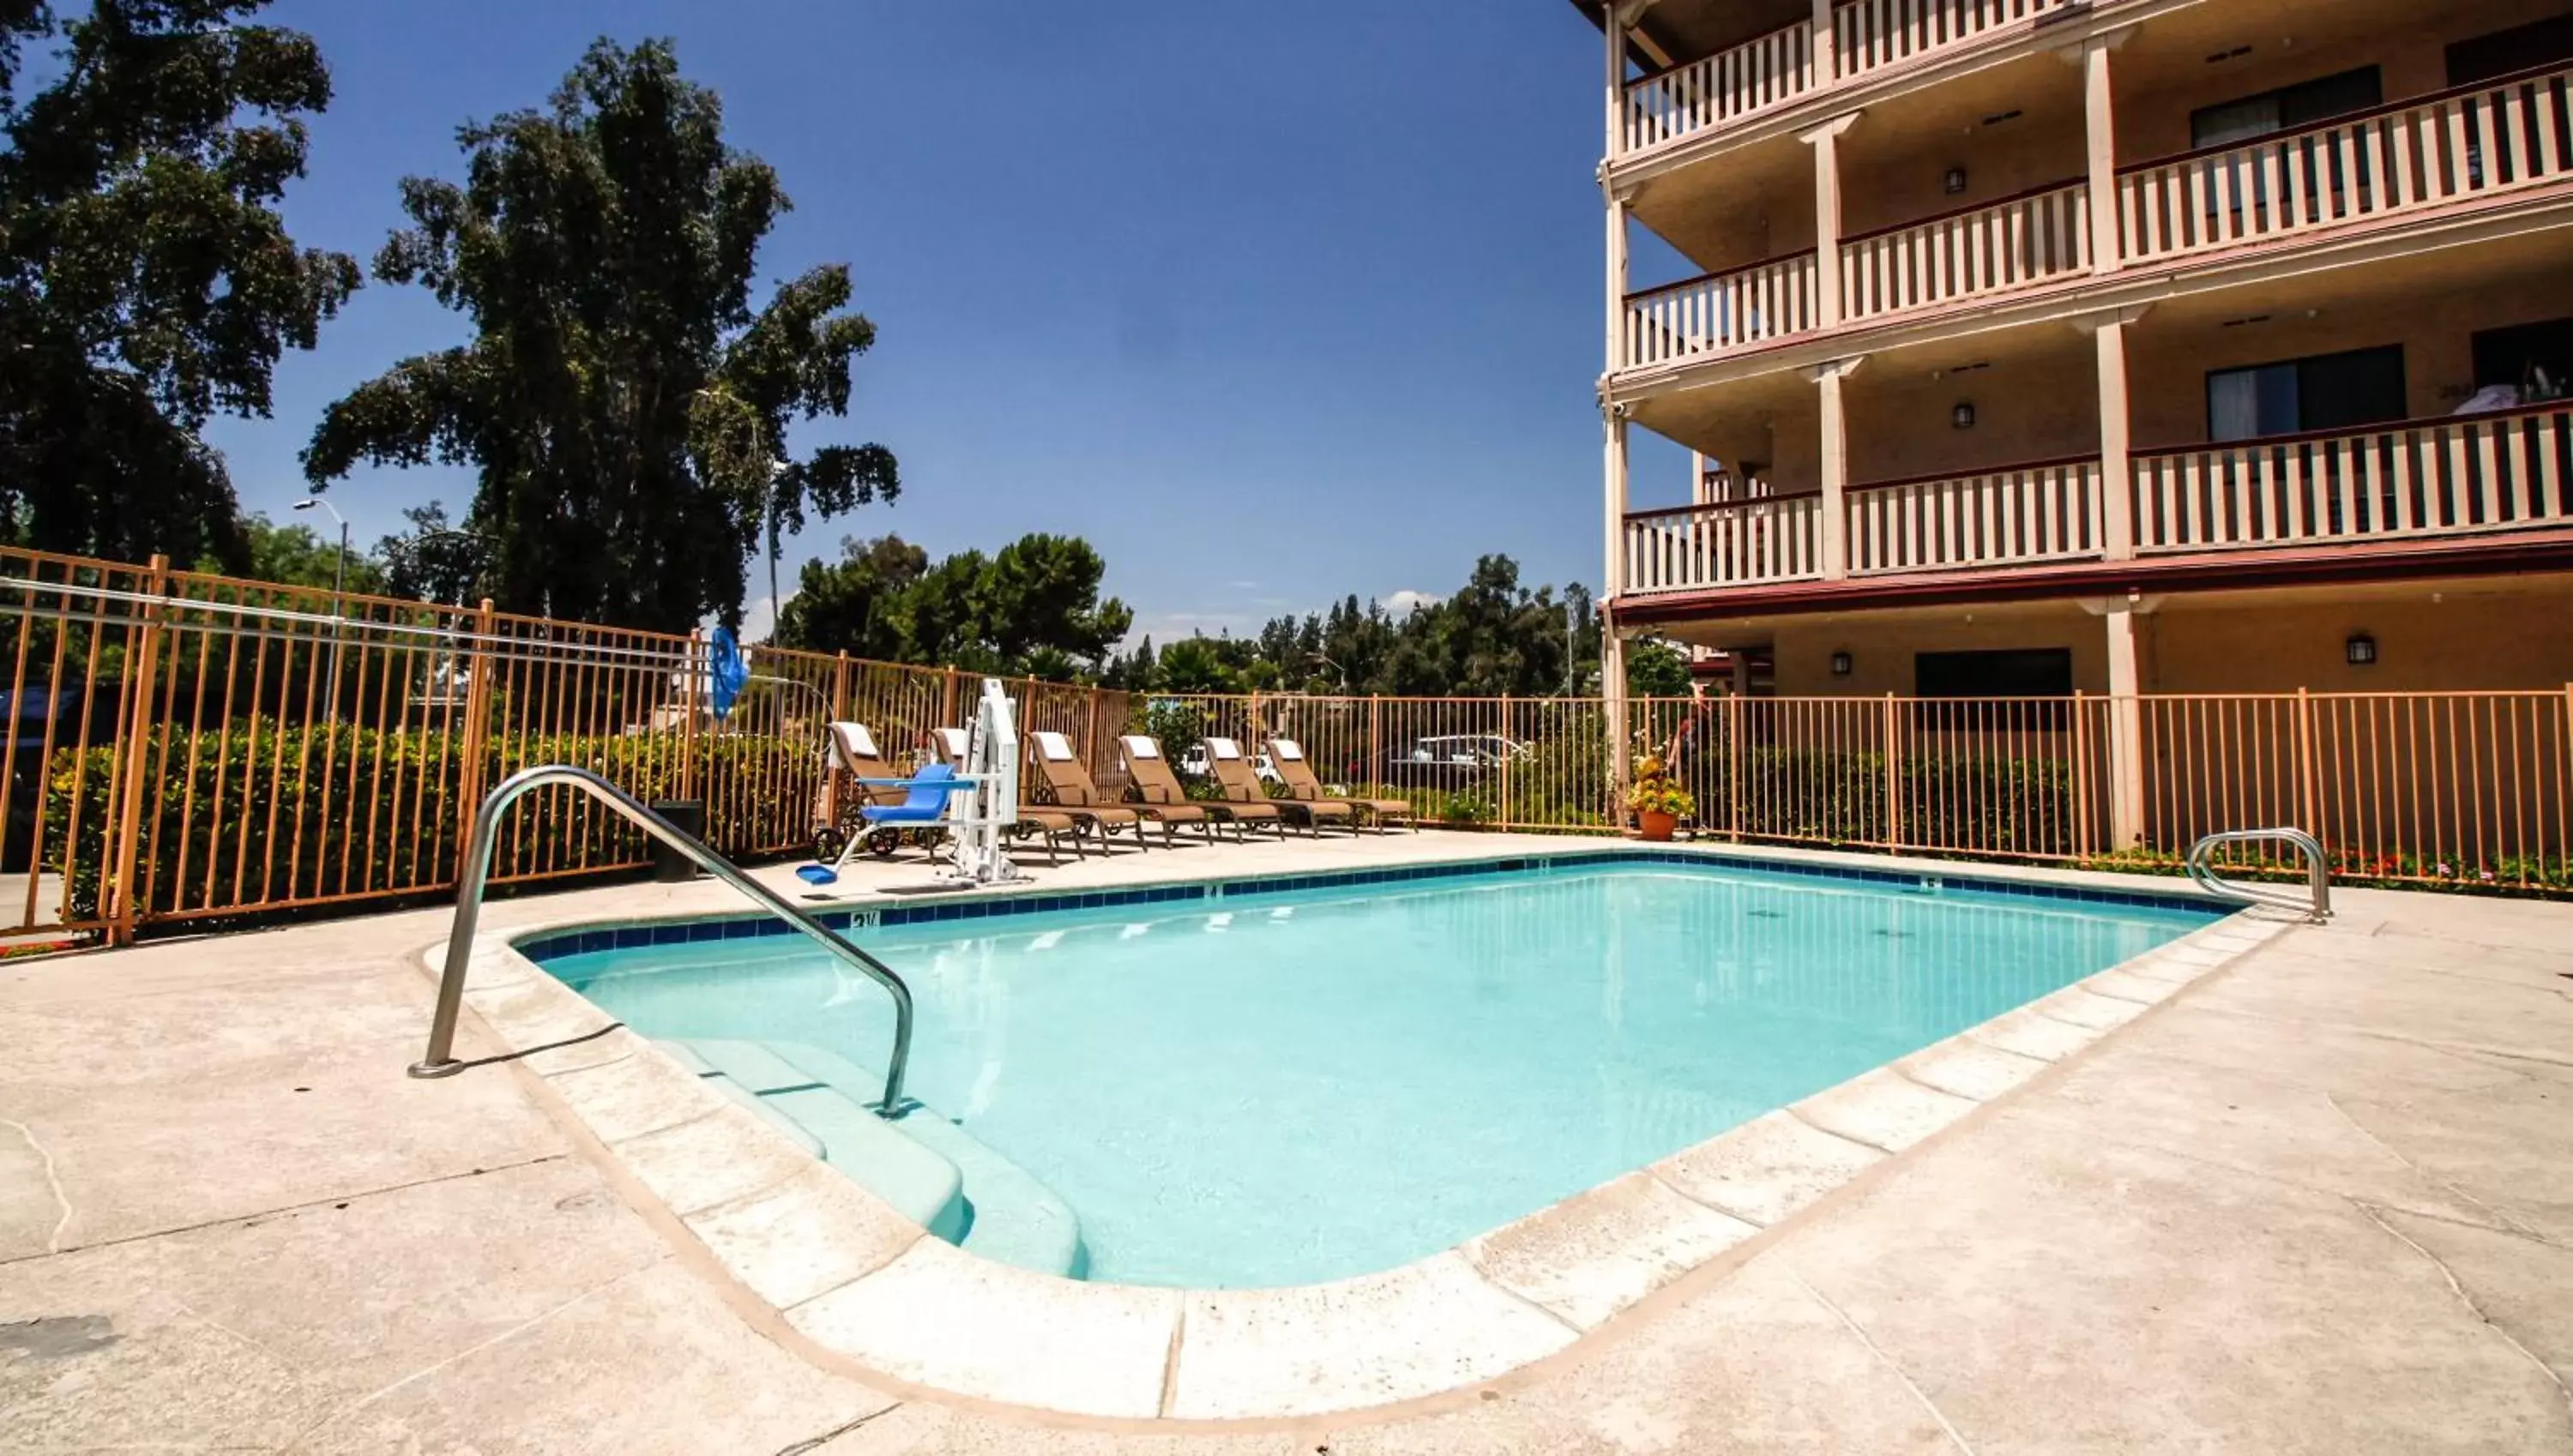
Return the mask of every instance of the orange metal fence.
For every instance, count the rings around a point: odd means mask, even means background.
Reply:
[[[10,549],[0,551],[0,604],[8,619],[7,744],[0,748],[0,937],[129,936],[140,927],[432,894],[453,888],[467,810],[503,775],[539,762],[578,763],[643,797],[697,800],[714,846],[743,858],[797,852],[836,805],[821,746],[827,721],[859,720],[898,761],[926,757],[931,729],[970,720],[981,679],[951,670],[755,648],[749,685],[723,720],[708,711],[704,639],[559,621]],[[1627,821],[1613,778],[1619,749],[1660,754],[1695,800],[1694,831],[1728,839],[2073,863],[2169,862],[2211,830],[2292,823],[2319,835],[2341,874],[2404,883],[2573,890],[2573,687],[2522,692],[1964,700],[1878,698],[1637,700],[1142,694],[1012,679],[1026,730],[1064,733],[1111,793],[1126,783],[1121,735],[1153,734],[1186,779],[1205,780],[1194,753],[1207,736],[1233,737],[1255,756],[1290,737],[1327,786],[1409,802],[1420,822],[1470,828],[1619,834]],[[549,789],[530,796],[502,834],[495,878],[526,882],[640,866],[643,840],[584,796]]]

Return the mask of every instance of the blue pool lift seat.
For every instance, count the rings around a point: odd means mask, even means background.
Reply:
[[[906,799],[898,805],[865,804],[860,812],[869,826],[893,826],[935,823],[944,817],[947,799],[955,793],[972,791],[973,783],[958,780],[952,765],[937,763],[924,766],[911,779],[891,782],[910,789]]]

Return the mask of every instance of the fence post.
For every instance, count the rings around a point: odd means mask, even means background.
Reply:
[[[1380,716],[1381,696],[1371,694],[1369,698],[1368,719],[1368,752],[1365,765],[1366,781],[1380,790],[1386,786],[1382,776],[1383,765]],[[2573,685],[2568,685],[2568,702],[2573,702]]]
[[[1495,818],[1495,828],[1506,829],[1510,826],[1510,790],[1512,750],[1513,741],[1509,732],[1511,725],[1511,697],[1505,693],[1499,700],[1500,714],[1499,735],[1501,739],[1499,789]]]
[[[959,674],[955,668],[947,668],[945,672],[940,713],[937,726],[956,726],[955,712],[959,689]]]
[[[1903,841],[1899,780],[1900,774],[1898,724],[1899,714],[1896,695],[1889,691],[1884,698],[1882,725],[1884,744],[1883,788],[1886,806],[1884,819],[1888,849],[1899,847]]]
[[[699,716],[698,695],[700,686],[711,675],[702,673],[704,639],[702,629],[692,629],[687,637],[681,675],[683,686],[682,734],[678,797],[682,799],[698,799],[696,754]],[[714,838],[711,832],[715,819],[708,806],[700,804],[701,821],[710,832],[705,836],[711,844]]]
[[[2078,688],[2073,692],[2071,734],[2074,793],[2073,801],[2075,841],[2086,856],[2095,850],[2093,791],[2094,781],[2088,747],[2090,736],[2086,695]]]
[[[823,762],[821,772],[823,784],[823,822],[837,827],[843,802],[841,776],[834,768],[831,723],[848,720],[851,716],[848,703],[851,660],[844,647],[836,652],[829,711],[824,726]]]
[[[2298,686],[2295,702],[2295,723],[2297,739],[2298,827],[2321,841],[2323,836],[2315,816],[2316,795],[2314,745],[2310,698],[2307,688]]]
[[[1745,755],[1744,742],[1745,718],[1744,698],[1738,693],[1727,693],[1728,712],[1727,753],[1728,818],[1727,827],[1730,840],[1739,844],[1742,837],[1742,790]]]
[[[455,847],[455,878],[459,881],[465,876],[472,828],[484,787],[484,755],[487,747],[489,710],[492,699],[490,639],[496,634],[496,616],[492,599],[482,597],[473,619],[473,640],[466,684],[466,703],[460,745],[458,826]]]
[[[108,943],[115,946],[131,945],[141,917],[134,893],[143,804],[146,796],[147,724],[162,634],[160,599],[166,595],[169,559],[164,553],[151,556],[144,591],[155,600],[143,607],[143,621],[136,649],[128,664],[126,690],[121,696],[119,729],[127,760],[114,821],[114,839],[103,908],[109,921]]]

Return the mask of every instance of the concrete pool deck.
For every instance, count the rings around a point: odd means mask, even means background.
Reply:
[[[823,1353],[720,1269],[686,1229],[554,1104],[525,1067],[483,1067],[445,1082],[410,1082],[431,991],[415,958],[445,931],[445,912],[414,912],[0,970],[0,1449],[46,1451],[141,1445],[317,1450],[647,1451],[1225,1450],[1229,1451],[1723,1450],[2564,1450],[2573,1424],[2573,907],[2346,891],[2334,926],[2294,928],[1771,1230],[1745,1257],[1687,1273],[1560,1353],[1467,1390],[1354,1416],[1233,1425],[1042,1418],[905,1387]],[[1038,873],[1046,887],[1528,852],[1546,841],[1429,834],[1136,855]],[[494,903],[488,926],[734,909],[721,886],[592,890]],[[464,1056],[492,1053],[469,1017]]]

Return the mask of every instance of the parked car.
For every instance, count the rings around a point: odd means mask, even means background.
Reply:
[[[1500,735],[1429,735],[1386,751],[1379,781],[1392,787],[1459,790],[1481,782],[1505,762],[1520,764],[1533,761],[1531,748]]]

